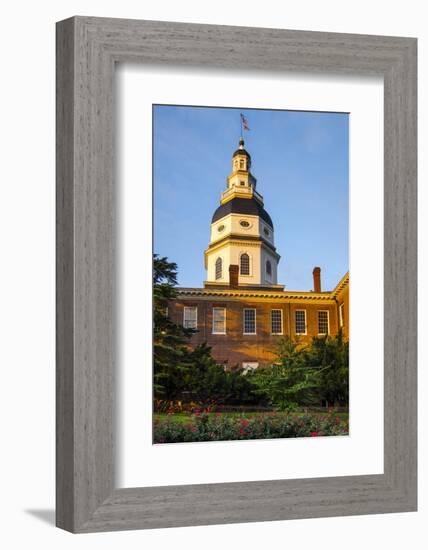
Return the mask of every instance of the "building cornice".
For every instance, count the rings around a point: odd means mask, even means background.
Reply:
[[[331,292],[332,298],[336,299],[339,294],[349,285],[349,272],[347,272],[342,278],[336,286]]]
[[[330,292],[320,293],[311,292],[287,291],[248,290],[240,289],[218,289],[196,288],[179,288],[177,291],[177,298],[184,299],[220,300],[224,299],[239,300],[246,299],[268,301],[285,301],[335,303],[335,301]]]
[[[223,300],[221,299],[234,300],[250,299],[254,301],[270,301],[274,302],[281,301],[306,302],[331,304],[335,303],[339,294],[346,289],[349,284],[349,272],[347,272],[332,291],[318,293],[311,291],[299,291],[255,289],[246,289],[241,287],[236,289],[228,288],[177,288],[177,298],[182,299]]]
[[[261,236],[257,235],[244,235],[233,233],[231,233],[220,239],[209,244],[208,248],[205,252],[205,255],[223,247],[225,244],[236,245],[242,245],[243,240],[246,246],[265,246],[270,252],[276,256],[279,261],[280,255],[276,252],[276,248],[270,243]]]

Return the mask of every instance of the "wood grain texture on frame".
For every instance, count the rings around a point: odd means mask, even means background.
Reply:
[[[416,178],[416,39],[408,38],[81,17],[76,17],[57,23],[57,453],[57,526],[73,532],[84,532],[291,519],[298,518],[411,511],[417,507],[416,388],[417,327]],[[384,474],[343,477],[120,489],[114,487],[115,451],[115,208],[114,153],[114,63],[125,62],[278,72],[291,71],[383,76],[384,82],[384,340]]]

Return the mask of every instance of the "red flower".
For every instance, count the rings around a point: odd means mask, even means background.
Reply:
[[[311,434],[312,437],[316,437],[317,436],[317,432],[315,431],[314,430]]]

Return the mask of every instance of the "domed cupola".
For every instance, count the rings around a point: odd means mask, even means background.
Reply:
[[[239,144],[239,148],[234,152],[233,157],[234,158],[237,156],[245,156],[248,160],[248,171],[251,167],[251,157],[244,147],[245,143],[243,137],[240,137]]]
[[[215,211],[211,221],[211,232],[210,243],[205,253],[205,266],[207,270],[207,276],[206,285],[222,285],[227,286],[229,282],[229,269],[230,265],[239,266],[239,285],[245,287],[272,287],[276,289],[285,287],[277,284],[277,267],[280,257],[277,253],[274,244],[274,229],[272,220],[264,207],[263,196],[256,191],[257,180],[251,173],[251,156],[244,147],[244,139],[240,137],[239,146],[232,156],[232,172],[227,178],[227,188],[221,195],[220,205]]]
[[[219,206],[215,211],[212,218],[212,224],[229,214],[239,214],[256,216],[260,216],[263,221],[273,230],[273,223],[270,216],[259,201],[254,198],[243,198],[235,197]]]

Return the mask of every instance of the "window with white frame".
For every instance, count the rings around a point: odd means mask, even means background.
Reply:
[[[295,331],[296,335],[306,335],[307,331],[306,318],[306,310],[296,310],[295,313]]]
[[[250,275],[250,258],[248,254],[247,253],[243,253],[240,258],[240,274],[243,275]]]
[[[279,335],[283,334],[283,314],[282,310],[274,309],[272,310],[271,311],[271,333],[274,335]]]
[[[190,307],[186,306],[185,308],[184,306],[183,317],[183,326],[186,328],[193,329],[197,329],[197,307],[195,306]]]
[[[220,307],[214,307],[213,310],[212,333],[215,334],[226,334],[226,308]]]
[[[344,303],[341,303],[339,307],[339,326],[342,328],[344,325]]]
[[[243,324],[244,322],[243,333],[246,334],[256,334],[256,309],[252,308],[250,309],[244,309],[243,316]]]
[[[218,257],[215,263],[215,279],[217,280],[222,278],[222,258]]]
[[[330,312],[322,310],[318,311],[318,334],[321,335],[327,335],[329,332],[329,313]]]

